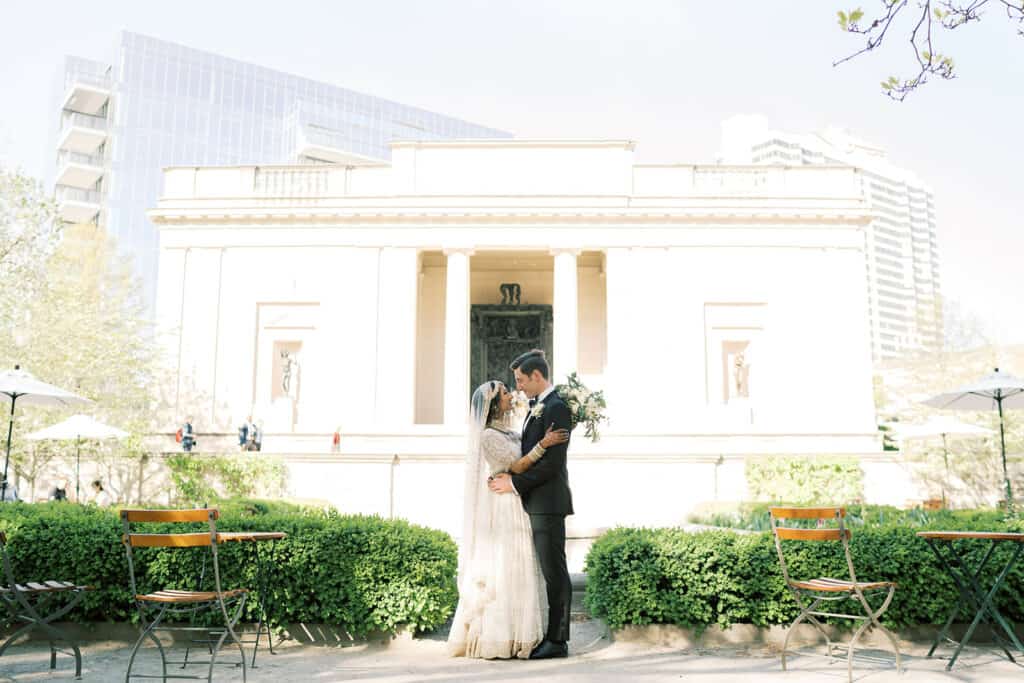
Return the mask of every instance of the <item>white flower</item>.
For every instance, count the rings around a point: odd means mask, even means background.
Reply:
[[[538,418],[542,416],[544,409],[544,403],[537,403],[533,408],[530,413],[531,417]]]

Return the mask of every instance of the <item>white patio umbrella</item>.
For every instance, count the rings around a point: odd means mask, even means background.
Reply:
[[[10,401],[11,406],[2,483],[0,483],[0,501],[4,500],[6,494],[8,470],[15,410],[17,402],[37,405],[58,406],[74,406],[90,404],[90,400],[36,379],[29,373],[16,365],[13,371],[0,372],[0,400]]]
[[[83,439],[95,440],[122,439],[130,436],[127,432],[102,423],[89,416],[79,414],[68,418],[59,423],[27,435],[28,440],[74,440],[76,444],[76,501],[80,501],[80,446]]]
[[[942,439],[945,470],[945,481],[948,482],[949,475],[948,454],[948,437],[980,437],[992,435],[993,430],[960,421],[946,415],[931,417],[923,423],[914,424],[904,423],[890,423],[889,425],[901,441],[920,440],[937,437]],[[945,482],[943,488],[943,505],[946,501]]]
[[[971,384],[966,385],[953,391],[940,394],[923,402],[927,405],[942,409],[977,411],[997,409],[1000,421],[1000,439],[1002,463],[1008,506],[1012,506],[1012,488],[1008,475],[1006,461],[1005,430],[1003,413],[1004,409],[1024,409],[1024,380],[994,368],[994,372]]]

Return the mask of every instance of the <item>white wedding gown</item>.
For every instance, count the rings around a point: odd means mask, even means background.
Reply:
[[[448,640],[450,655],[477,658],[526,658],[544,636],[548,612],[545,583],[536,557],[529,518],[516,494],[497,494],[488,491],[486,500],[489,505],[489,531],[481,534],[466,568],[459,568],[467,573],[460,586],[460,598]],[[490,475],[506,471],[520,456],[520,436],[488,427],[480,436],[480,450]]]

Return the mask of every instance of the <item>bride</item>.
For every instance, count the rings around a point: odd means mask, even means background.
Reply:
[[[540,444],[527,455],[521,456],[520,434],[509,427],[513,396],[500,381],[488,381],[473,393],[466,465],[463,536],[460,547],[458,581],[459,601],[448,641],[450,655],[477,658],[527,658],[544,636],[548,611],[545,585],[535,553],[530,522],[518,496],[500,495],[490,492],[487,486],[489,477],[502,472],[522,473],[542,457],[546,448],[568,440],[568,431],[549,431]]]

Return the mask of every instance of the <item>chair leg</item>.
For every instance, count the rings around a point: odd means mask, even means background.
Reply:
[[[812,615],[808,614],[808,621],[814,625],[825,640],[827,649],[827,654],[830,659],[833,657],[833,645],[828,635],[820,621],[819,621]]]
[[[796,618],[787,631],[784,641],[781,656],[782,669],[787,671],[786,662],[786,655],[788,648],[788,643],[791,636],[797,626],[804,621],[813,618],[809,613],[821,602],[821,598],[817,598],[807,607],[802,609],[800,615]],[[797,603],[802,606],[802,601],[797,596]]]
[[[897,640],[890,630],[885,627],[880,623],[879,618],[888,608],[894,596],[895,587],[890,586],[885,599],[880,607],[876,610],[872,609],[870,604],[862,593],[857,593],[856,597],[866,611],[868,621],[865,626],[871,625],[878,628],[889,640],[894,650],[897,673],[902,673],[902,659]]]
[[[159,651],[161,658],[162,666],[163,680],[167,681],[167,663],[165,653],[162,645],[156,637],[154,631],[165,615],[167,607],[164,605],[153,620],[148,625],[144,627],[131,651],[125,678],[125,683],[130,683],[131,671],[137,654],[139,649],[146,638],[152,639]],[[140,608],[140,615],[144,620],[144,608]]]
[[[218,652],[219,654],[220,649],[228,635],[228,631],[224,630],[221,634],[216,643],[213,647],[208,667],[208,683],[212,683],[213,672]],[[243,682],[244,680],[244,672],[243,674]]]
[[[75,660],[75,679],[81,679],[81,675],[82,657],[78,643],[63,632],[49,623],[49,619],[38,623],[38,627],[46,632],[48,637],[51,651],[51,670],[56,669],[56,660],[57,650],[55,646],[55,642],[66,642],[72,649]]]
[[[239,600],[233,616],[225,619],[225,628],[217,642],[212,648],[208,674],[208,683],[212,683],[213,670],[216,658],[218,653],[229,636],[232,640],[239,650],[243,677],[243,683],[247,681],[247,666],[244,648],[240,639],[235,632],[234,628],[241,616],[244,606],[246,598],[244,593]],[[222,613],[227,618],[227,611],[223,601],[220,605]]]
[[[0,647],[0,656],[3,656],[4,652],[18,639],[22,636],[30,632],[38,626],[37,622],[31,620],[29,623],[17,630],[7,638],[5,642]]]
[[[863,633],[871,623],[871,619],[865,619],[863,624],[855,631],[849,643],[847,656],[848,672],[848,679],[849,683],[852,683],[853,656],[856,645],[857,642]]]

